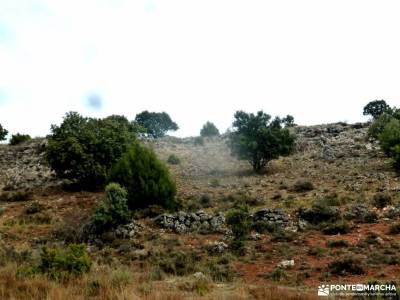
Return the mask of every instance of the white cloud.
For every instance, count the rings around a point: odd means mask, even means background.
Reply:
[[[397,16],[400,6],[396,1],[377,1],[363,0],[345,1],[303,0],[260,1],[252,0],[167,0],[117,0],[92,0],[78,1],[46,0],[40,1],[0,0],[0,26],[5,26],[15,34],[14,38],[0,42],[0,89],[5,100],[0,109],[0,123],[13,132],[19,131],[37,135],[47,134],[50,123],[58,122],[67,110],[78,110],[84,114],[103,115],[114,113],[124,114],[131,118],[143,109],[169,112],[181,127],[178,135],[195,135],[205,121],[211,120],[224,130],[230,125],[234,111],[240,109],[251,111],[262,109],[273,115],[293,114],[298,123],[307,124],[345,120],[351,121],[362,120],[361,112],[364,104],[371,100],[384,98],[392,105],[400,105],[400,92],[397,86],[400,69],[400,44],[396,38],[400,20]],[[99,94],[103,101],[103,111],[89,112],[84,98],[91,93]]]

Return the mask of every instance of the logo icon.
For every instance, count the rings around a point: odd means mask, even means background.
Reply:
[[[318,288],[318,296],[325,296],[325,297],[329,296],[330,290],[329,285],[320,285]]]

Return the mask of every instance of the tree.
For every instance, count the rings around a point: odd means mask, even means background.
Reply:
[[[364,107],[363,111],[363,115],[370,115],[374,118],[372,119],[376,119],[384,113],[386,112],[390,112],[391,108],[390,107],[385,101],[386,100],[376,100],[370,102]]]
[[[72,180],[76,183],[85,188],[93,188],[101,186],[105,183],[107,173],[112,166],[135,140],[136,136],[125,117],[117,117],[115,116],[103,119],[96,119],[83,117],[76,112],[68,112],[60,126],[51,125],[51,133],[48,137],[48,146],[46,149],[46,157],[51,167],[56,173],[58,177]]]
[[[4,129],[0,123],[0,141],[6,140],[6,135],[7,137],[8,132],[5,128]]]
[[[219,135],[219,131],[217,127],[213,123],[209,122],[206,122],[203,126],[200,132],[200,135],[203,137],[208,137],[215,136]]]
[[[178,125],[174,122],[172,120],[168,114],[164,112],[160,113],[144,111],[141,113],[136,115],[135,120],[139,125],[146,129],[146,134],[154,138],[164,137],[168,131],[175,131],[179,129]]]
[[[286,128],[287,127],[293,127],[297,125],[294,122],[294,117],[290,115],[287,115],[286,117],[282,119],[282,121]]]
[[[118,183],[128,191],[128,204],[131,209],[148,207],[150,205],[160,205],[169,208],[175,208],[176,204],[175,200],[176,190],[176,186],[170,175],[169,171],[152,150],[136,142],[135,142],[110,170],[108,181]]]
[[[282,119],[276,118],[271,122],[271,116],[260,110],[255,116],[253,113],[249,114],[242,111],[237,111],[234,116],[235,120],[233,123],[233,130],[230,134],[229,139],[229,144],[232,154],[241,159],[249,161],[255,171],[258,172],[264,168],[268,162],[281,156],[286,156],[292,153],[294,149],[295,136],[290,133],[289,129],[282,127]]]

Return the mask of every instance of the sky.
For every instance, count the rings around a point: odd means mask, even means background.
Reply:
[[[132,119],[143,110],[166,111],[181,129],[171,135],[184,136],[198,135],[201,127],[206,121],[213,121],[222,132],[232,124],[234,111],[241,110],[252,112],[262,110],[274,116],[292,114],[297,124],[307,125],[343,121],[352,122],[368,120],[362,114],[362,107],[371,100],[384,99],[392,106],[400,106],[400,2],[396,0],[258,0],[19,0],[0,0],[0,124],[12,133],[27,133],[33,136],[43,136],[49,133],[51,124],[59,124],[67,111],[77,111],[86,116],[103,117],[112,114],[122,114]]]

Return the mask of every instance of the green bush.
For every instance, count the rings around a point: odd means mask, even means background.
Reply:
[[[21,134],[17,133],[18,134],[12,135],[12,136],[9,143],[11,144],[9,145],[17,145],[27,141],[31,140],[31,139],[30,135]]]
[[[307,221],[312,224],[317,225],[324,222],[334,222],[340,218],[340,212],[338,208],[334,206],[330,206],[322,200],[318,200],[313,203],[312,208],[306,209],[301,208],[299,211],[299,217]]]
[[[194,140],[194,145],[197,146],[204,146],[204,138],[200,136],[199,137],[195,137]]]
[[[247,239],[251,229],[251,220],[247,206],[239,206],[228,211],[226,215],[226,223],[231,230],[233,235],[233,239],[231,242],[231,247],[233,251],[239,253],[243,253],[244,248],[246,239]]]
[[[167,168],[161,162],[152,150],[135,142],[112,168],[109,174],[108,181],[118,183],[128,191],[128,204],[130,208],[144,208],[153,205],[160,205],[164,207],[172,209],[176,208],[177,203],[175,198],[176,192],[176,186]]]
[[[386,193],[378,193],[374,195],[373,200],[373,205],[378,208],[383,208],[392,203],[392,199],[390,195]]]
[[[383,132],[380,134],[378,138],[382,149],[387,155],[391,156],[393,153],[394,147],[400,144],[400,120],[394,119],[392,119],[384,128]]]
[[[323,233],[329,235],[346,234],[350,232],[350,227],[346,221],[342,220],[338,220],[338,221],[330,223],[325,223],[321,225],[322,229],[321,227]]]
[[[301,179],[297,181],[296,181],[293,187],[293,190],[296,192],[303,192],[310,191],[314,189],[314,186],[312,182],[308,180]]]
[[[390,225],[389,233],[392,234],[400,234],[400,223],[395,223]]]
[[[178,125],[174,122],[172,120],[169,115],[165,112],[160,113],[144,111],[136,115],[135,120],[139,125],[146,129],[146,134],[154,138],[160,138],[165,136],[168,131],[175,131],[179,129]]]
[[[393,118],[392,114],[384,113],[381,115],[369,126],[368,131],[368,136],[375,139],[378,139],[380,134],[382,133],[385,127]]]
[[[206,137],[217,136],[219,135],[219,131],[217,127],[213,123],[209,122],[208,122],[204,124],[200,132],[200,134],[202,137]]]
[[[51,249],[45,246],[41,250],[40,256],[41,260],[38,270],[43,273],[47,274],[51,278],[57,280],[62,280],[81,275],[90,271],[92,264],[91,260],[86,251],[86,244],[70,244],[65,248],[57,248]]]
[[[123,116],[112,116],[102,119],[85,118],[75,112],[68,112],[60,126],[52,125],[51,130],[52,134],[48,136],[48,146],[46,149],[46,156],[51,167],[59,177],[73,180],[82,187],[89,188],[93,188],[101,186],[105,183],[107,173],[110,168],[121,156],[126,150],[129,145],[133,143],[138,128],[134,123],[130,122]]]
[[[350,256],[345,256],[347,257],[340,258],[330,263],[328,267],[330,273],[334,274],[335,275],[361,275],[365,273],[364,265],[363,265],[361,260],[357,258]]]
[[[179,157],[174,154],[172,154],[168,157],[167,162],[172,165],[176,165],[180,164],[180,160]]]
[[[5,128],[4,129],[0,123],[0,141],[1,141],[5,140],[8,133],[8,132]]]
[[[234,114],[235,120],[232,125],[233,130],[230,134],[228,143],[231,149],[231,153],[239,159],[244,160],[248,160],[252,166],[254,171],[259,172],[266,166],[268,162],[281,156],[286,156],[292,153],[294,149],[295,136],[286,128],[281,127],[284,123],[281,119],[277,118],[271,121],[271,116],[260,111],[255,115],[239,111]]]
[[[370,115],[375,119],[376,119],[386,112],[390,112],[391,109],[389,105],[383,100],[377,100],[369,102],[364,108],[363,111],[363,115]]]
[[[348,247],[349,245],[349,243],[345,240],[332,240],[327,242],[327,246],[331,248],[335,248]]]
[[[114,183],[111,183],[106,186],[106,197],[96,210],[94,214],[92,219],[92,223],[97,233],[101,233],[117,226],[128,222],[130,218],[130,213],[127,202],[127,191],[118,184]]]

